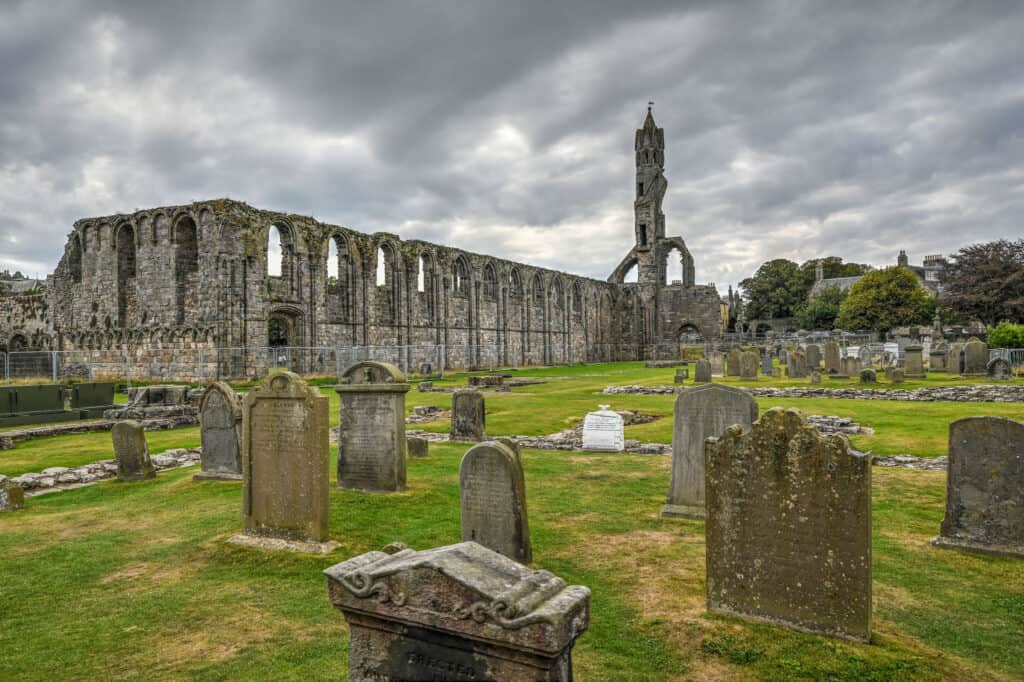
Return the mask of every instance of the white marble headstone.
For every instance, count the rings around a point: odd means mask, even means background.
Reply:
[[[622,416],[610,410],[608,405],[600,405],[600,411],[588,413],[584,420],[582,439],[583,450],[619,452],[624,451],[624,422]]]

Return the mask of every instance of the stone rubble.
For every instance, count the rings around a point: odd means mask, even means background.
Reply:
[[[10,479],[27,491],[26,495],[30,496],[58,489],[74,487],[116,477],[117,467],[115,460],[102,460],[77,467],[49,467],[40,472],[26,473]],[[201,448],[177,448],[152,456],[153,465],[157,471],[194,465],[200,461]]]
[[[996,403],[1024,402],[1024,385],[999,385],[984,384],[967,386],[927,387],[912,390],[904,389],[884,389],[805,387],[767,388],[744,388],[756,397],[771,398],[825,398],[898,401]],[[677,386],[651,386],[625,385],[606,387],[601,393],[605,395],[669,395],[677,392]]]
[[[43,437],[87,433],[111,430],[116,421],[112,420],[102,420],[96,421],[63,423],[8,431],[0,434],[0,450],[14,449],[15,443]],[[165,430],[198,424],[197,417],[190,415],[143,419],[141,423],[145,431]]]

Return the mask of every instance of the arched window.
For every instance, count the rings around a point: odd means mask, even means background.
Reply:
[[[353,263],[347,247],[347,243],[342,235],[334,234],[328,242],[327,277],[328,310],[338,319],[346,321],[350,319],[352,307],[352,299]]]
[[[498,282],[496,273],[492,263],[486,263],[483,275],[483,295],[486,300],[497,300],[498,292]]]
[[[665,281],[668,286],[676,282],[684,283],[682,254],[678,248],[673,248],[667,253],[665,264]]]
[[[395,272],[396,256],[394,249],[390,244],[383,243],[378,246],[376,268],[376,285],[381,296],[382,306],[381,312],[383,321],[395,321],[396,310],[398,279]]]
[[[428,252],[424,251],[420,256],[418,260],[418,269],[417,288],[424,296],[425,308],[429,316],[433,317],[435,307],[434,294],[434,266],[432,257]]]
[[[623,283],[638,283],[638,267],[635,262],[626,273],[623,279]]]
[[[460,255],[456,259],[454,266],[453,279],[453,288],[456,293],[465,295],[469,293],[470,289],[470,273],[468,263],[464,257]]]
[[[185,324],[185,312],[187,305],[188,292],[190,284],[194,287],[195,283],[189,283],[189,277],[198,271],[198,258],[197,227],[191,217],[183,217],[176,224],[174,230],[176,302],[176,318],[179,325]]]
[[[67,258],[69,273],[74,283],[81,283],[82,279],[82,242],[77,233],[73,233],[68,246],[68,253]]]
[[[122,224],[115,233],[115,245],[117,256],[118,327],[125,328],[128,324],[128,315],[129,309],[135,301],[135,293],[133,283],[136,276],[136,250],[134,230],[129,224]]]
[[[582,310],[583,309],[581,288],[578,282],[573,284],[572,289],[572,313],[576,319],[580,319],[582,316]]]
[[[417,292],[424,293],[425,289],[425,272],[424,261],[425,257],[421,256],[417,261]]]
[[[339,267],[338,264],[338,248],[336,238],[330,238],[328,246],[327,273],[328,283],[337,283]]]
[[[564,290],[561,279],[556,277],[552,282],[549,295],[552,300],[553,305],[558,308],[564,308]]]
[[[521,299],[523,295],[523,291],[522,280],[518,268],[511,268],[509,275],[509,294],[510,298],[517,300]]]
[[[283,269],[283,241],[280,228],[276,225],[271,225],[268,235],[267,260],[267,275],[274,277],[281,277]]]
[[[535,305],[543,306],[544,300],[544,285],[541,277],[539,274],[534,276],[532,287],[532,298]]]

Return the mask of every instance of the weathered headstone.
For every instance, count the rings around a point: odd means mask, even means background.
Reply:
[[[473,389],[461,389],[455,391],[452,396],[452,404],[450,428],[451,440],[474,441],[480,441],[485,439],[485,404],[484,397],[480,391]]]
[[[841,362],[841,358],[840,347],[838,343],[834,341],[829,341],[824,344],[824,352],[825,374],[832,376],[840,376],[844,374],[844,369]]]
[[[737,347],[735,347],[729,351],[726,361],[726,376],[734,377],[739,377],[741,373],[742,351]]]
[[[820,347],[816,344],[808,344],[805,349],[805,353],[807,364],[809,369],[814,370],[820,369],[822,356]]]
[[[943,341],[932,346],[929,353],[929,371],[939,373],[944,373],[950,370],[948,360],[949,348]]]
[[[772,370],[771,376],[774,378],[780,378],[782,375],[782,368],[780,367],[773,367]]]
[[[16,511],[24,508],[24,492],[22,487],[16,483],[10,480],[7,476],[0,474],[0,512],[7,511]]]
[[[345,370],[335,390],[340,395],[339,449],[337,471],[338,484],[340,488],[376,492],[396,492],[404,490],[406,483],[405,399],[410,387],[400,369],[387,363],[368,361],[358,363]]]
[[[917,378],[925,378],[925,372],[923,362],[923,347],[919,345],[912,345],[904,348],[904,372],[906,377]]]
[[[868,384],[872,384],[877,382],[877,375],[874,369],[862,369],[859,374],[860,383]]]
[[[959,343],[950,344],[947,356],[947,369],[950,373],[963,374],[963,344]]]
[[[756,351],[743,351],[740,355],[740,380],[756,380],[758,367],[758,355]]]
[[[681,369],[676,369],[674,377],[674,384],[681,384],[685,382],[689,377],[689,368],[679,368]]]
[[[116,423],[112,429],[112,436],[117,468],[117,478],[122,481],[138,481],[155,478],[156,473],[151,461],[144,431],[142,426],[139,422],[132,420],[125,420]]]
[[[859,375],[861,369],[859,357],[847,357],[843,359],[844,374],[850,377],[854,377]]]
[[[694,381],[697,383],[704,383],[711,382],[712,378],[712,370],[711,363],[707,360],[702,359],[696,361],[694,376]]]
[[[218,381],[210,385],[203,393],[199,409],[201,444],[201,473],[194,475],[194,480],[242,480],[241,450],[241,441],[242,415],[239,397],[230,386],[223,382]]]
[[[328,399],[292,372],[278,372],[266,378],[246,394],[242,405],[243,421],[242,458],[243,464],[243,533],[247,536],[314,542],[325,542],[328,532],[328,488],[329,484]]]
[[[685,390],[675,400],[671,483],[665,505],[660,514],[665,517],[705,518],[705,467],[704,444],[706,438],[723,434],[728,426],[736,424],[748,429],[757,418],[758,412],[757,402],[747,391],[720,384],[710,384]]]
[[[433,381],[420,381],[417,386],[418,392],[429,392],[433,390]]]
[[[857,356],[859,359],[862,367],[872,367],[872,353],[870,348],[866,344],[861,346],[858,350]]]
[[[825,635],[860,641],[870,640],[871,610],[871,457],[851,451],[844,435],[820,435],[797,411],[772,408],[746,432],[732,426],[720,437],[706,443],[706,484],[707,506],[706,535],[708,608]]]
[[[490,441],[476,445],[465,454],[460,465],[460,496],[462,540],[477,542],[514,560],[525,564],[533,560],[527,516],[525,481],[520,457],[517,450],[500,442]]]
[[[724,358],[722,353],[717,351],[713,351],[708,355],[708,359],[711,365],[711,372],[712,376],[724,376]]]
[[[985,416],[964,418],[950,424],[947,472],[946,512],[939,535],[931,543],[941,547],[958,548],[986,553],[1024,558],[1024,423],[1000,417]]]
[[[780,349],[778,356],[780,366],[784,366],[788,365],[789,351],[786,349]]]
[[[760,357],[762,375],[767,376],[772,376],[773,365],[771,353],[766,348]]]
[[[589,413],[585,416],[582,433],[582,446],[583,450],[619,452],[623,451],[625,446],[624,429],[624,421],[621,415],[609,409],[610,405],[599,405],[599,411]]]
[[[803,353],[798,351],[789,352],[789,362],[786,368],[788,378],[803,378],[807,376],[807,370],[806,359]]]
[[[900,368],[887,368],[886,375],[890,382],[897,385],[902,384],[905,382],[904,370]]]
[[[1001,357],[992,359],[988,364],[987,369],[987,378],[997,381],[1009,381],[1013,379],[1012,365],[1006,359]]]
[[[986,374],[989,360],[989,350],[987,344],[977,339],[973,338],[965,344],[963,350],[963,363],[962,374],[968,376],[978,376]]]
[[[407,437],[407,453],[409,457],[415,457],[419,458],[428,456],[429,452],[429,441],[424,438],[409,436],[411,437]]]
[[[821,376],[820,372],[816,371],[812,371],[810,374],[810,384],[821,384]]]
[[[421,551],[404,549],[392,554],[375,550],[326,569],[330,603],[342,611],[349,625],[349,679],[353,682],[375,682],[387,680],[470,680],[486,682],[572,682],[571,652],[575,641],[589,626],[589,589],[570,585],[547,571],[532,570],[475,542],[464,543]]]

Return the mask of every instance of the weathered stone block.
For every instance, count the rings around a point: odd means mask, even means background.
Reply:
[[[460,465],[460,497],[462,540],[476,542],[525,565],[533,559],[528,522],[524,472],[518,450],[501,442],[491,441],[477,444],[465,454]]]
[[[203,392],[199,409],[201,444],[201,473],[194,475],[194,480],[242,480],[241,438],[242,432],[242,414],[240,398],[229,385],[223,382],[214,382]]]
[[[452,440],[482,441],[485,437],[486,422],[485,401],[482,393],[474,389],[459,389],[452,394],[452,404],[450,428],[450,435]]]
[[[7,511],[16,511],[24,508],[24,490],[19,484],[11,480],[4,475],[0,475],[0,512]]]
[[[413,437],[407,437],[407,451],[408,457],[427,457],[429,453],[429,442],[426,438]]]
[[[112,429],[112,437],[117,467],[117,479],[124,481],[137,481],[155,478],[156,473],[150,457],[144,431],[141,424],[133,420],[125,420],[114,425]]]
[[[1012,367],[1006,359],[1002,358],[994,358],[988,363],[987,370],[987,377],[992,380],[997,381],[1011,381],[1013,377]]]
[[[712,367],[710,361],[701,359],[703,360],[697,360],[695,365],[694,380],[698,383],[706,383],[712,381]]]
[[[589,590],[581,586],[567,586],[563,580],[545,571],[533,571],[474,542],[422,551],[403,550],[393,554],[370,552],[326,569],[330,603],[342,611],[349,625],[349,681],[354,682],[379,682],[385,680],[469,680],[499,682],[568,682],[572,680],[571,650],[576,640],[589,626]]]
[[[987,344],[975,338],[973,338],[964,345],[962,352],[963,353],[962,370],[962,375],[972,376],[985,375],[989,361],[989,350]]]

